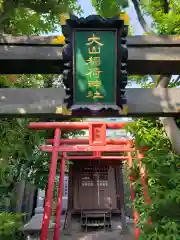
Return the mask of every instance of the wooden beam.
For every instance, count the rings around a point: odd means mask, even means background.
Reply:
[[[62,46],[53,44],[51,43],[55,37],[39,37],[35,36],[25,37],[15,37],[8,35],[0,35],[0,73],[5,74],[14,73],[12,74],[29,73],[61,73],[63,67]],[[128,61],[128,74],[137,74],[141,75],[150,74],[180,74],[179,62],[180,60],[180,36],[156,36],[150,35],[148,36],[133,36],[127,38],[127,42],[129,54]]]
[[[152,45],[173,45],[177,44],[180,45],[180,36],[178,35],[172,35],[168,36],[160,35],[138,35],[136,36],[131,36],[127,37],[127,42],[128,46],[133,46]],[[51,47],[53,40],[58,36],[14,36],[6,34],[2,35],[0,35],[0,44],[3,45],[42,45],[46,46],[50,45]]]
[[[75,144],[89,144],[89,139],[85,138],[83,140],[83,138],[81,139],[61,139],[61,144],[70,144],[68,145]],[[128,139],[116,139],[118,140],[110,139],[106,139],[106,144],[117,145],[128,144],[128,143],[132,145],[133,145],[133,141]],[[52,144],[54,143],[54,139],[46,139],[47,143]],[[119,129],[118,127],[117,129]]]
[[[74,117],[81,117],[83,115],[73,112],[72,116],[64,116],[60,114],[56,114],[57,109],[62,106],[63,101],[65,97],[64,89],[47,89],[49,88],[41,89],[7,89],[0,88],[0,116],[14,116],[23,117],[27,116],[38,117],[42,117],[46,116],[58,119],[68,119]],[[180,109],[180,89],[171,88],[167,89],[163,88],[163,89],[158,88],[156,89],[145,89],[135,88],[137,89],[129,88],[131,89],[126,89],[127,103],[129,111],[128,116],[166,116],[179,115]],[[115,115],[109,111],[107,115],[94,115],[87,113],[87,115],[82,117],[98,117],[104,116],[109,117],[119,117],[119,115]]]
[[[96,161],[98,157],[98,160],[106,160],[110,161],[115,160],[127,160],[128,157],[126,156],[101,156],[97,157],[93,156],[69,156],[65,159],[74,160],[82,160],[82,159],[86,160],[90,160],[94,161],[92,160]]]
[[[167,46],[180,45],[180,36],[178,35],[171,35],[167,36],[161,35],[138,35],[136,36],[131,36],[127,37],[127,42],[128,46],[157,46],[155,45],[160,46]]]
[[[82,130],[86,129],[90,130],[92,124],[93,125],[97,123],[89,122],[32,122],[30,123],[29,123],[28,127],[32,129],[48,129],[52,128],[54,129],[59,128],[65,130]],[[119,129],[123,128],[128,124],[124,122],[111,122],[109,123],[105,123],[106,127],[106,129]],[[126,145],[128,142],[129,141],[126,141]],[[103,123],[99,122],[101,123],[99,124],[105,124]],[[109,140],[109,144],[111,144],[110,142]],[[112,144],[116,144],[114,143],[112,142]],[[78,144],[77,141],[76,144]]]
[[[61,152],[94,152],[98,151],[105,152],[130,152],[134,150],[130,147],[125,145],[111,145],[99,146],[81,145],[74,145],[76,146],[70,145],[61,145],[58,147],[58,151]],[[47,152],[52,152],[53,148],[53,146],[42,145],[41,147],[40,145],[40,150]],[[114,160],[120,160],[121,157],[120,156],[116,159],[115,157]],[[108,158],[109,160],[109,157]],[[124,160],[124,157],[123,158]]]

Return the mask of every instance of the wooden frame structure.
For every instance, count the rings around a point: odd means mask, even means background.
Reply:
[[[132,141],[122,139],[116,140],[106,140],[106,129],[117,129],[122,128],[127,124],[123,123],[106,123],[68,122],[65,123],[61,122],[43,122],[45,123],[40,122],[36,123],[30,123],[28,127],[34,129],[47,129],[51,128],[54,129],[54,139],[47,139],[48,143],[52,144],[52,146],[47,146],[45,145],[40,147],[41,150],[49,152],[52,152],[52,159],[50,165],[49,173],[48,184],[45,202],[44,214],[41,235],[39,240],[47,240],[48,234],[48,229],[51,212],[54,183],[56,172],[57,162],[59,157],[61,161],[60,177],[58,189],[58,196],[56,212],[56,220],[54,232],[54,240],[58,240],[59,238],[60,225],[61,215],[61,204],[62,199],[63,183],[65,167],[65,161],[69,159],[70,160],[72,159],[76,161],[79,159],[89,159],[93,160],[97,159],[105,161],[109,160],[109,159],[117,161],[127,160],[129,168],[131,168],[133,159],[131,153],[133,150]],[[61,140],[61,130],[69,130],[72,129],[89,129],[89,139],[67,139]],[[139,240],[140,231],[136,226],[139,216],[138,212],[134,208],[134,224],[135,228],[136,240]],[[127,152],[125,156],[110,156],[106,157],[101,154],[103,151],[110,152]],[[141,170],[142,174],[142,184],[145,200],[148,199],[146,183],[144,180],[145,176],[145,171]],[[133,184],[134,179],[131,175],[130,180],[131,186],[131,192],[132,200],[136,199],[135,198],[135,194]],[[78,157],[78,152],[93,152],[93,156],[79,156]],[[137,150],[137,158],[141,159],[144,156]],[[70,152],[76,152],[77,156],[68,156],[67,153]],[[61,157],[57,154],[60,152],[62,153]],[[78,143],[80,145],[74,145]],[[123,198],[120,200],[123,201]],[[70,202],[72,199],[69,199]],[[125,222],[125,215],[124,220]]]
[[[62,110],[63,102],[66,97],[65,90],[61,88],[49,89],[50,88],[34,89],[29,88],[27,89],[14,89],[0,88],[0,116],[4,116],[8,117],[10,116],[23,117],[27,116],[34,117],[44,117],[46,116],[51,117],[54,119],[60,119],[76,117],[80,117],[81,116],[76,114],[72,110],[72,115],[64,114],[63,115]],[[103,117],[110,117],[129,116],[133,117],[138,116],[178,116],[180,111],[180,89],[170,88],[158,88],[152,89],[131,88],[125,89],[125,93],[127,100],[128,112],[115,113],[110,111],[101,116]],[[97,117],[97,114],[93,115],[91,113],[83,117]]]
[[[180,73],[179,63],[180,57],[180,37],[175,35],[171,36],[158,36],[152,35],[127,37],[128,25],[124,25],[122,20],[119,16],[109,19],[105,19],[98,15],[91,15],[86,18],[78,18],[72,15],[62,27],[62,31],[65,39],[62,42],[62,37],[56,36],[52,37],[26,36],[16,37],[9,35],[0,35],[0,74],[6,74],[51,73],[63,74],[63,82],[67,90],[61,88],[55,89],[0,89],[0,116],[15,116],[19,117],[30,116],[41,116],[48,115],[48,117],[69,118],[73,115],[75,117],[91,117],[99,115],[103,117],[134,116],[146,116],[150,115],[159,116],[165,116],[178,115],[180,110],[180,104],[179,99],[180,93],[180,89],[124,89],[127,83],[127,74],[136,74],[140,75],[153,74],[162,74],[167,75]],[[87,108],[84,103],[80,109],[77,103],[75,109],[72,107],[73,91],[74,88],[71,80],[72,70],[74,66],[72,61],[73,57],[73,46],[71,40],[74,26],[83,29],[88,27],[90,31],[96,27],[106,29],[118,26],[119,21],[119,25],[120,35],[117,39],[117,64],[119,73],[117,82],[120,89],[116,89],[118,92],[119,99],[116,99],[118,103],[119,109],[108,108],[108,104],[98,104],[94,106],[89,105]],[[122,29],[120,27],[122,21]]]
[[[127,160],[130,169],[132,166],[132,156],[131,152],[134,150],[129,142],[124,140],[114,141],[115,140],[107,141],[105,132],[107,128],[114,129],[122,128],[124,125],[120,123],[33,123],[29,124],[29,128],[40,129],[54,128],[54,139],[48,140],[52,145],[39,147],[43,151],[52,152],[52,157],[50,167],[42,228],[40,240],[47,240],[49,223],[51,213],[53,189],[56,172],[57,162],[59,159],[59,152],[62,152],[61,161],[60,177],[58,189],[58,196],[56,212],[56,222],[54,232],[54,240],[58,240],[60,227],[63,184],[65,167],[65,161],[69,159],[77,160],[85,158],[93,160],[97,159],[105,161],[110,159],[116,161]],[[44,73],[62,74],[65,67],[65,60],[63,56],[63,50],[65,46],[53,44],[53,40],[57,37],[15,37],[4,35],[0,37],[0,74],[29,74]],[[152,36],[136,36],[127,38],[128,54],[128,74],[136,74],[140,75],[153,74],[163,74],[167,75],[174,74],[180,74],[179,62],[180,60],[180,36]],[[64,113],[62,109],[67,97],[64,89],[0,89],[0,116],[39,116],[45,115],[62,117],[81,116],[72,111],[65,111]],[[116,113],[109,111],[103,117],[113,116],[115,117],[122,116],[133,116],[158,115],[163,116],[179,114],[180,108],[179,98],[180,94],[180,89],[123,89],[127,96],[127,105],[128,111],[124,111]],[[89,129],[89,141],[85,140],[61,140],[61,129]],[[150,200],[147,194],[146,177],[145,169],[140,165],[140,170],[143,190],[145,201],[149,203]],[[139,216],[138,212],[134,208],[134,223],[136,236],[136,240],[139,240],[140,230],[136,227]],[[126,156],[114,156],[108,157],[102,156],[101,152],[125,152]],[[66,152],[73,152],[77,153],[82,152],[93,152],[93,156],[67,156]],[[130,176],[130,183],[132,200],[135,200],[135,192],[133,186],[134,177]],[[83,117],[96,116],[97,110],[93,111]],[[138,151],[136,151],[136,157],[140,160],[144,156]]]
[[[53,40],[56,39],[56,36],[45,37],[35,36],[26,36],[16,37],[9,35],[0,35],[0,74],[14,74],[51,73],[55,74],[56,73],[61,74],[64,67],[63,54],[62,56],[63,46],[60,44],[53,44]],[[180,72],[179,66],[180,56],[180,36],[162,36],[149,35],[145,36],[137,36],[127,37],[128,55],[128,74],[136,74],[140,75],[153,74],[179,74]]]

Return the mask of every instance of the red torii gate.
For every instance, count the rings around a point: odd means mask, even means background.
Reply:
[[[54,184],[55,180],[57,164],[59,158],[61,161],[60,174],[58,190],[58,197],[56,209],[56,217],[54,233],[54,240],[58,240],[59,238],[62,203],[63,185],[64,181],[65,163],[66,160],[78,160],[82,159],[97,160],[95,159],[104,160],[127,160],[129,168],[131,168],[133,163],[132,153],[133,149],[133,140],[121,139],[115,140],[106,138],[106,129],[120,129],[124,127],[127,123],[97,122],[33,122],[28,125],[29,128],[36,129],[54,129],[54,139],[47,139],[47,142],[52,145],[46,145],[40,146],[40,150],[48,152],[52,152],[52,157],[50,165],[47,190],[45,201],[44,213],[40,238],[40,240],[47,240],[48,234],[49,223],[51,215]],[[78,130],[89,129],[89,139],[61,139],[61,130]],[[143,191],[145,202],[150,202],[147,192],[146,178],[146,174],[144,169],[141,164],[141,160],[140,161],[140,171]],[[138,240],[140,235],[140,231],[136,226],[139,219],[139,213],[134,209],[133,211],[136,240]],[[66,152],[91,152],[94,154],[91,156],[68,156]],[[128,154],[125,156],[102,156],[102,152],[125,152]],[[133,202],[135,199],[135,191],[133,185],[134,178],[130,175],[130,179],[131,197]],[[139,150],[136,150],[136,158],[142,159],[143,157]],[[57,155],[60,151],[62,154],[61,158]]]

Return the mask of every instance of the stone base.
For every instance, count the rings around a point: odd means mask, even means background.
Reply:
[[[42,227],[43,213],[39,214],[35,214],[27,224],[25,224],[23,229],[26,237],[25,239],[28,240],[39,240],[40,232]],[[53,216],[50,220],[49,228],[50,232],[53,232],[55,223],[54,222],[54,218]],[[62,215],[61,225],[61,229],[63,228],[64,224],[64,216]]]
[[[133,229],[133,224],[128,222],[132,221],[128,221],[130,219],[127,219],[127,225],[127,229],[122,230],[122,225],[119,219],[113,219],[112,222],[112,229],[109,233],[109,231],[103,232],[105,231],[99,231],[91,233],[86,233],[81,231],[80,224],[78,221],[72,221],[72,225],[71,230],[68,234],[64,231],[63,230],[65,215],[62,215],[61,226],[61,233],[60,235],[62,240],[88,240],[88,239],[92,240],[91,236],[92,238],[93,236],[93,240],[97,239],[104,240],[111,240],[109,239],[117,240],[115,239],[121,240],[121,239],[121,235],[123,237],[122,239],[125,240],[127,236],[127,240],[131,239],[132,240],[132,234],[130,230],[131,229]],[[29,240],[39,240],[40,238],[40,233],[42,224],[43,214],[36,214],[24,227],[24,231],[26,238],[24,239]],[[49,236],[48,240],[53,240],[54,224],[52,220],[53,219],[51,219],[49,227]],[[106,236],[110,237],[108,238],[104,237]],[[128,237],[131,236],[131,238]]]

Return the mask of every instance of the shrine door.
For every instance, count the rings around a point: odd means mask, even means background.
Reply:
[[[114,169],[111,167],[104,165],[102,166],[90,166],[81,168],[79,176],[78,187],[79,192],[78,197],[78,208],[85,209],[92,209],[96,210],[105,209],[116,209],[117,207],[116,195],[115,182],[115,178]]]

